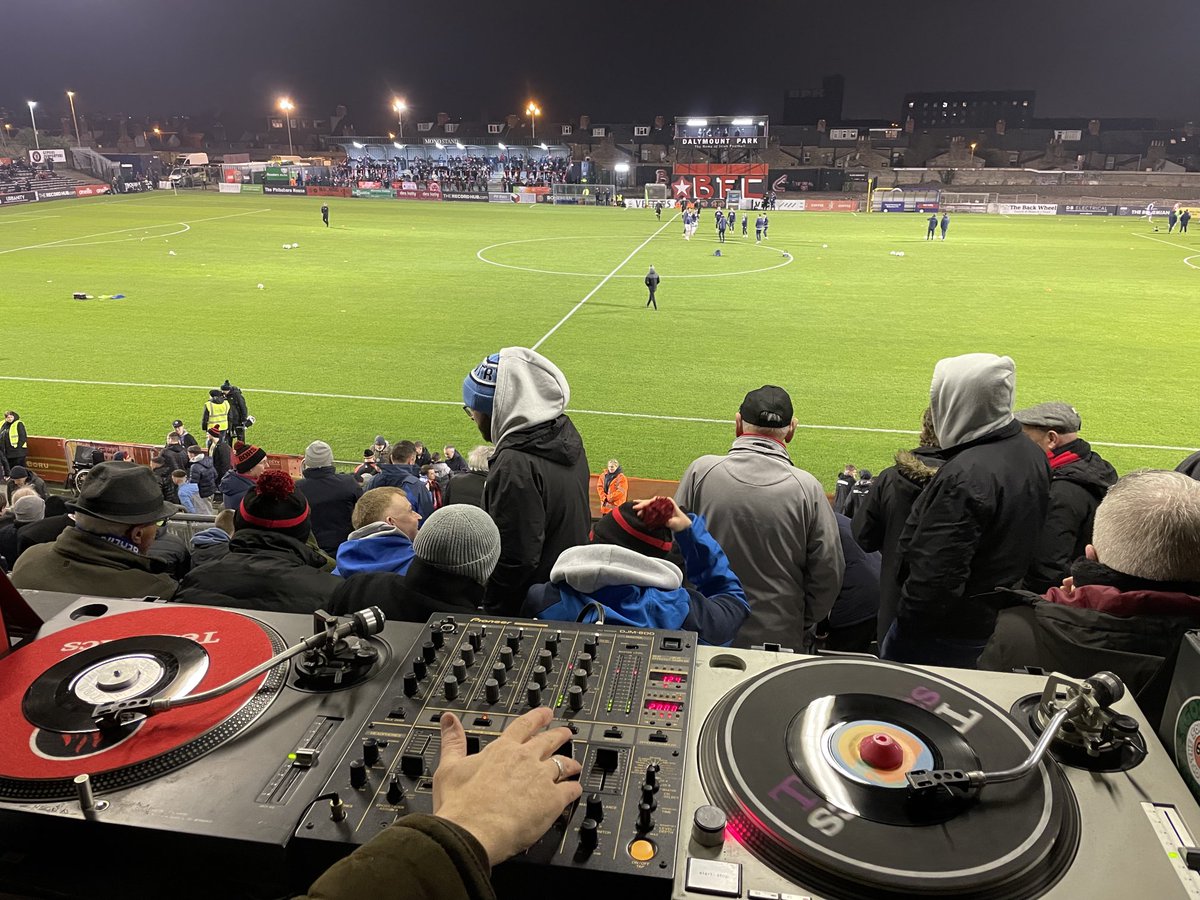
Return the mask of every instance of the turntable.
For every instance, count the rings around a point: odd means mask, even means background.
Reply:
[[[813,658],[702,647],[697,654],[697,706],[710,712],[694,717],[687,748],[699,761],[685,780],[683,806],[692,837],[676,857],[675,900],[720,896],[766,900],[931,897],[1025,900],[1038,897],[1116,897],[1135,892],[1160,897],[1200,897],[1200,876],[1187,868],[1181,848],[1194,846],[1189,826],[1200,825],[1200,815],[1160,748],[1143,740],[1150,729],[1115,677],[1102,674],[1081,683],[1055,678],[909,667],[858,658]]]
[[[286,847],[298,819],[317,796],[327,769],[355,736],[394,672],[397,657],[419,633],[418,626],[384,622],[374,609],[345,618],[244,612],[200,606],[82,598],[41,628],[38,638],[0,660],[0,839],[9,854],[0,866],[0,882],[11,890],[107,896],[156,882],[154,871],[171,878],[172,895],[211,894],[211,887],[178,879],[179,865],[197,851],[216,851],[222,860],[253,859],[243,883],[259,882],[275,890],[287,880]],[[62,864],[64,848],[88,846],[87,860],[136,858],[132,870],[101,874]]]

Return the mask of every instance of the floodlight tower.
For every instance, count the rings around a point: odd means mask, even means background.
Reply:
[[[289,145],[289,156],[294,155],[292,138],[290,120],[290,113],[295,107],[288,97],[280,98],[279,104],[279,108],[285,112],[285,118],[287,125],[287,129]]]
[[[402,98],[394,97],[392,107],[397,115],[398,121],[398,134],[403,140],[403,114],[407,108],[406,102]]]
[[[530,101],[527,106],[525,113],[531,117],[531,138],[536,142],[536,117],[542,113],[541,109],[534,101]]]
[[[75,92],[71,91],[66,92],[69,100],[77,141],[77,146],[82,147],[80,136],[74,101]]]
[[[32,126],[35,140],[35,148],[40,150],[40,143],[36,124],[36,120],[34,110],[38,102],[30,100],[27,103],[30,113]]]

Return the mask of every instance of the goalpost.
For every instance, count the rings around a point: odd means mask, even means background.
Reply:
[[[998,193],[981,193],[941,192],[941,205],[942,209],[953,212],[984,213],[988,212],[988,204],[997,202]]]
[[[609,184],[555,184],[551,185],[550,199],[553,204],[583,205],[596,205],[598,195],[606,196],[611,204],[617,192],[615,185]]]

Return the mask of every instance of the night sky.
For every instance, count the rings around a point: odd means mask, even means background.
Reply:
[[[339,101],[348,104],[360,126],[387,128],[389,98],[397,92],[413,107],[410,121],[444,111],[464,120],[497,119],[536,96],[549,123],[588,114],[597,122],[645,121],[652,115],[781,113],[786,88],[819,86],[822,74],[839,72],[847,76],[846,118],[895,117],[904,92],[915,90],[1035,89],[1038,116],[1138,116],[1200,119],[1200,4],[1194,0],[1051,0],[916,2],[805,3],[789,0],[595,2],[440,0],[288,0],[32,0],[6,3],[0,11],[0,105],[17,114],[31,98],[49,118],[66,108],[65,89],[75,89],[80,110],[162,115],[219,111],[229,120],[251,122],[267,114],[281,93],[293,97],[302,114],[326,116]]]

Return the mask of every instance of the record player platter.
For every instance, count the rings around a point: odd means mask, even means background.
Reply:
[[[97,793],[145,781],[186,764],[216,748],[251,724],[271,703],[285,679],[287,667],[277,667],[223,696],[108,729],[100,729],[92,713],[98,705],[141,698],[178,697],[224,684],[283,649],[284,641],[273,629],[258,620],[224,610],[182,605],[107,616],[56,632],[0,660],[0,748],[0,800],[35,802],[75,797],[74,776],[88,774]]]
[[[799,661],[767,670],[735,687],[713,708],[700,733],[700,775],[707,794],[728,815],[728,833],[788,880],[837,897],[952,896],[966,898],[1028,898],[1038,896],[1060,879],[1074,857],[1079,839],[1079,810],[1069,785],[1056,763],[1046,761],[1026,778],[987,786],[976,797],[937,791],[926,797],[911,791],[904,775],[918,769],[1002,770],[1022,763],[1033,745],[1002,709],[970,690],[927,671],[887,663],[840,659]]]

